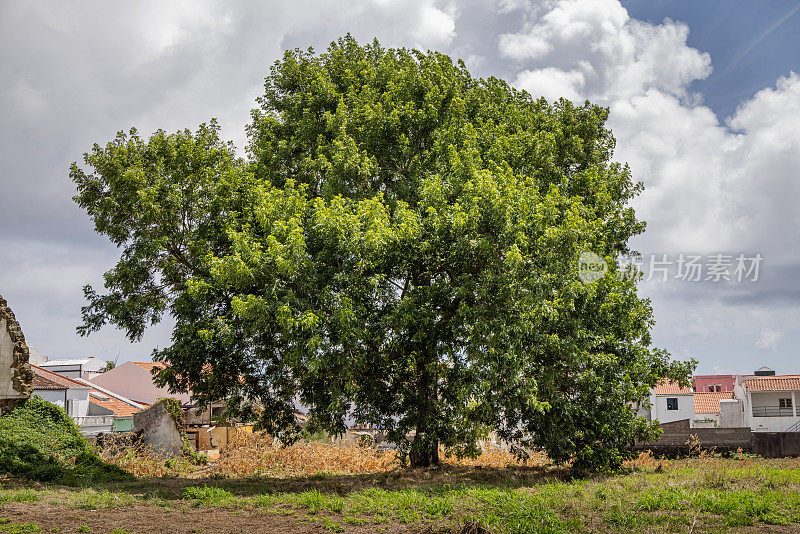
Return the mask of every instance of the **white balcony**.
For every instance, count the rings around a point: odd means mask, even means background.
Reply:
[[[90,436],[105,432],[110,432],[114,422],[114,415],[100,415],[98,416],[80,416],[72,418],[76,425],[80,427],[82,434]]]

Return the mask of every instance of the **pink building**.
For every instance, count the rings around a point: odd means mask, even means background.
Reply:
[[[697,375],[693,377],[694,381],[694,390],[699,393],[720,392],[733,392],[736,381],[736,375]]]
[[[159,388],[153,382],[152,372],[154,368],[163,368],[166,364],[159,362],[126,362],[91,379],[91,383],[115,392],[138,403],[150,405],[156,402],[161,397],[173,397],[184,403],[189,403],[191,399],[190,394],[173,394],[166,388]]]

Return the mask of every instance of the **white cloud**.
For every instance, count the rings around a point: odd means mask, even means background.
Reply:
[[[415,38],[422,48],[441,46],[445,46],[450,44],[455,36],[455,22],[452,13],[453,9],[448,13],[432,5],[422,5],[420,8],[419,24],[414,33]]]
[[[537,96],[542,96],[551,101],[557,100],[560,96],[575,101],[581,100],[581,93],[585,80],[584,74],[577,70],[566,71],[551,67],[526,71],[519,74],[515,85],[525,89]]]
[[[751,285],[718,284],[713,287],[675,282],[643,285],[642,291],[653,300],[657,318],[656,335],[669,343],[708,343],[734,335],[757,337],[757,348],[777,351],[784,332],[798,330],[798,285],[800,234],[794,230],[800,226],[800,78],[794,72],[778,79],[775,87],[763,89],[741,105],[728,121],[720,120],[690,88],[691,82],[711,74],[711,57],[687,45],[688,26],[666,19],[659,25],[631,19],[617,0],[558,0],[526,12],[523,30],[499,37],[499,53],[517,64],[516,86],[552,100],[560,96],[579,102],[588,99],[611,108],[608,124],[617,140],[616,160],[629,163],[634,177],[645,182],[645,193],[634,202],[638,215],[649,223],[645,234],[633,241],[634,249],[655,253],[761,253],[763,257],[759,282]],[[735,354],[739,361],[746,365],[747,354]],[[708,355],[694,354],[702,361]]]
[[[500,55],[525,62],[525,69],[517,77],[516,85],[526,89],[535,96],[552,94],[562,86],[565,77],[576,80],[578,74],[582,74],[581,82],[572,84],[570,95],[578,93],[576,99],[609,100],[617,98],[627,98],[655,89],[677,96],[686,96],[686,85],[693,80],[706,77],[711,71],[710,57],[686,45],[688,26],[667,19],[660,26],[629,18],[626,10],[615,0],[560,0],[544,13],[531,12],[523,32],[502,34],[499,40]]]
[[[115,252],[91,232],[89,221],[73,204],[66,166],[94,143],[109,140],[117,130],[136,125],[145,136],[156,127],[174,131],[218,116],[227,137],[244,146],[244,126],[271,64],[285,48],[314,46],[318,50],[348,31],[363,43],[377,37],[384,46],[406,46],[436,49],[465,58],[473,70],[514,80],[516,85],[551,100],[561,96],[580,102],[587,98],[612,109],[608,123],[618,141],[616,159],[630,163],[634,177],[645,182],[645,193],[635,202],[640,216],[648,222],[648,232],[633,245],[644,252],[760,252],[764,257],[761,281],[751,287],[700,289],[692,285],[648,287],[663,337],[690,348],[696,339],[711,340],[736,332],[743,347],[768,329],[789,334],[800,330],[800,312],[784,302],[800,300],[800,233],[800,102],[800,76],[789,74],[743,103],[728,121],[716,116],[691,89],[691,82],[711,74],[711,57],[687,45],[688,26],[669,20],[654,24],[633,19],[617,0],[492,0],[460,5],[448,0],[355,0],[347,3],[300,0],[289,3],[148,2],[103,4],[0,2],[0,48],[10,51],[0,65],[0,157],[5,163],[0,208],[4,234],[0,236],[0,292],[19,307],[32,341],[47,355],[60,356],[61,347],[96,347],[99,340],[115,351],[119,336],[113,330],[77,343],[73,334],[82,301],[79,286],[102,273]]]
[[[761,331],[759,339],[756,341],[755,346],[761,350],[770,351],[775,350],[778,344],[783,337],[783,333],[775,330],[766,329]]]

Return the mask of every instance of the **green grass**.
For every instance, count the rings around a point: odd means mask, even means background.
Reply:
[[[184,499],[193,500],[196,507],[203,506],[207,507],[216,506],[234,506],[239,505],[241,501],[234,498],[233,494],[226,490],[218,487],[204,485],[202,486],[190,486],[183,489],[182,496]]]
[[[14,490],[0,490],[0,503],[9,502],[34,502],[39,500],[39,495],[36,490],[24,488],[26,489]]]
[[[42,531],[35,523],[13,523],[7,518],[0,518],[0,533],[7,534],[17,534],[38,533]]]
[[[85,490],[77,495],[73,501],[73,507],[84,510],[93,510],[107,508],[113,508],[129,506],[135,501],[135,497],[126,492],[113,492],[106,490],[101,491]]]
[[[358,477],[309,477],[286,480],[270,479],[220,480],[211,485],[165,480],[114,484],[110,489],[74,491],[22,488],[0,489],[0,501],[56,501],[73,508],[90,509],[112,508],[131,504],[166,507],[184,510],[188,507],[223,507],[233,513],[259,509],[317,523],[328,532],[346,532],[356,527],[380,530],[392,524],[424,529],[456,531],[466,525],[502,534],[530,533],[723,531],[732,532],[748,528],[764,529],[774,525],[800,530],[800,460],[696,460],[665,462],[663,471],[652,466],[618,475],[572,480],[546,479],[547,473],[538,478],[519,478],[509,471],[499,471],[480,477],[473,471],[397,473],[395,478],[385,475]]]

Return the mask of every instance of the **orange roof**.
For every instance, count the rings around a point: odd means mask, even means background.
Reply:
[[[659,395],[691,395],[694,390],[690,387],[680,387],[677,382],[671,381],[663,381],[654,387],[654,394]]]
[[[162,369],[168,366],[163,362],[130,362],[152,373],[152,370],[155,368]]]
[[[34,389],[41,389],[60,390],[74,388],[86,388],[87,386],[80,382],[40,367],[31,363],[30,365],[34,373],[33,385]]]
[[[720,400],[734,398],[733,392],[694,392],[694,399],[695,413],[702,414],[716,414],[720,413]]]
[[[743,380],[742,385],[750,391],[787,391],[800,390],[800,375],[775,375],[771,376],[765,376],[761,377],[755,376]]]
[[[140,411],[143,408],[135,407],[121,400],[93,388],[90,392],[90,400],[92,403],[107,409],[113,412],[116,417],[128,417]]]
[[[148,406],[146,404],[133,401],[111,391],[96,385],[82,377],[79,381],[83,384],[90,387],[89,398],[90,402],[109,410],[117,417],[129,417]]]

